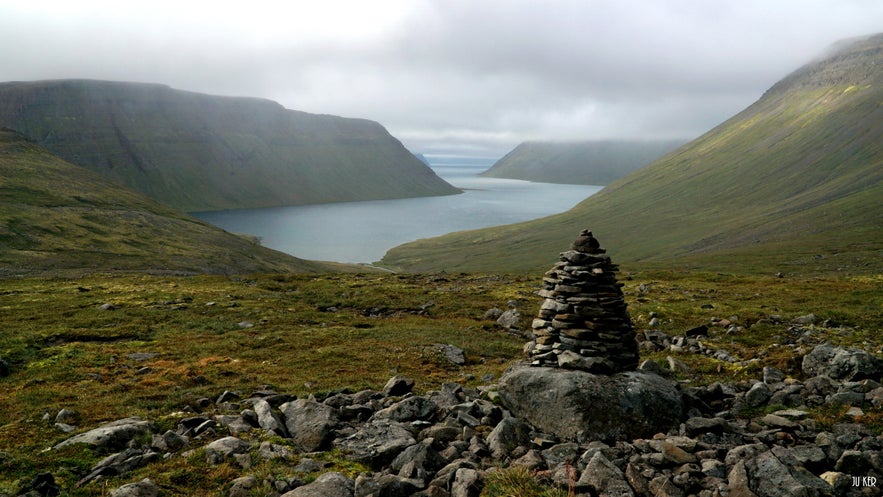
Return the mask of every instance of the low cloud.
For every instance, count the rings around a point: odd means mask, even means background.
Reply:
[[[309,6],[303,2],[155,2],[32,2],[0,7],[0,80],[84,78],[165,83],[176,88],[207,93],[271,98],[292,109],[378,120],[414,151],[468,150],[500,155],[526,139],[683,138],[696,137],[758,99],[764,90],[839,39],[876,32],[883,17],[883,3],[873,0],[740,0],[713,2],[697,0],[500,1],[418,0],[388,2],[332,1]]]

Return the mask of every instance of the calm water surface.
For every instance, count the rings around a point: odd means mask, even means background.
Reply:
[[[262,245],[305,259],[358,263],[368,263],[380,260],[388,249],[406,242],[451,232],[519,222],[565,211],[584,199],[600,190],[599,186],[549,184],[514,180],[478,177],[495,162],[488,159],[459,159],[430,158],[434,171],[451,184],[465,190],[463,194],[435,197],[323,204],[315,205],[196,213],[195,216],[231,232],[248,234],[260,237]]]

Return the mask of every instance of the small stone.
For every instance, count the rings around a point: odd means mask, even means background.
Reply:
[[[763,367],[763,382],[768,385],[770,385],[783,382],[786,377],[785,373],[778,369],[773,367]]]
[[[460,348],[450,344],[436,344],[435,347],[447,361],[454,365],[465,365],[466,361],[465,352]]]
[[[56,414],[55,419],[55,423],[72,423],[76,421],[79,416],[75,411],[63,408]]]
[[[413,388],[415,383],[413,379],[402,376],[395,376],[389,379],[383,389],[383,393],[387,396],[402,396],[410,392]]]
[[[124,485],[110,492],[110,497],[156,497],[159,493],[159,487],[151,480],[146,478],[141,481]]]
[[[771,398],[772,394],[768,386],[765,383],[759,382],[753,385],[745,395],[745,400],[748,405],[752,407],[758,407],[765,404]]]

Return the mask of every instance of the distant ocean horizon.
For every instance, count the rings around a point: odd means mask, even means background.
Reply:
[[[452,232],[520,222],[563,212],[600,190],[601,186],[540,183],[509,179],[487,178],[478,176],[496,161],[491,158],[427,155],[430,166],[438,175],[453,185],[465,191],[460,195],[320,204],[271,208],[201,212],[192,215],[230,232],[257,236],[264,246],[304,259],[352,263],[372,263],[380,260],[388,250],[398,245],[422,238],[437,236]]]

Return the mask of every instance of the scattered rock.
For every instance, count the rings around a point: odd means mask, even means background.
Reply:
[[[447,361],[452,364],[460,366],[466,364],[465,352],[461,349],[453,345],[447,344],[435,344],[435,347]]]
[[[220,464],[238,454],[244,454],[248,452],[251,447],[249,443],[236,437],[228,436],[212,442],[204,447],[207,463],[212,464]]]
[[[66,446],[80,443],[94,446],[102,449],[111,450],[117,450],[126,446],[134,437],[150,434],[150,422],[138,418],[126,418],[105,424],[87,432],[76,435],[52,447],[58,449]]]
[[[332,431],[338,420],[337,411],[332,407],[307,399],[299,399],[283,404],[280,408],[284,416],[286,428],[296,448],[301,451],[312,452],[326,448],[332,439]]]
[[[501,309],[494,307],[495,308],[488,309],[483,315],[482,319],[489,320],[493,320],[495,321],[500,318],[504,311]]]
[[[256,477],[250,475],[234,479],[228,493],[228,497],[248,497],[252,495],[252,491],[258,487],[259,483]]]
[[[110,497],[156,497],[159,493],[159,487],[152,481],[148,477],[140,481],[124,485],[110,492]]]
[[[281,497],[354,497],[355,481],[337,472],[329,472],[321,475],[313,482],[285,493]]]
[[[496,319],[496,324],[501,327],[508,330],[517,331],[519,330],[519,324],[521,316],[519,311],[517,309],[513,308],[505,311]]]
[[[865,379],[870,379],[883,382],[883,360],[865,351],[853,348],[835,347],[829,344],[823,344],[816,347],[803,358],[802,367],[804,373],[811,376],[826,376],[833,379],[840,380],[855,381]]]
[[[402,376],[395,376],[389,379],[383,389],[383,393],[388,396],[402,396],[410,392],[413,388],[415,383],[413,379]]]

